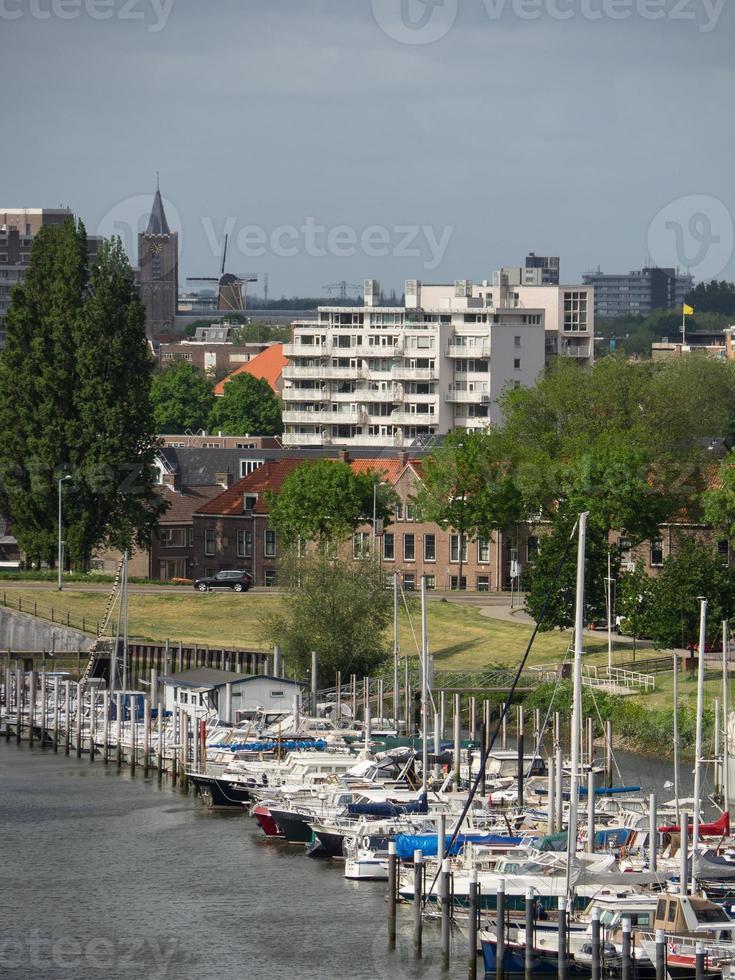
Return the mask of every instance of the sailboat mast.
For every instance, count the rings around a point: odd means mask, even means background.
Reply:
[[[729,759],[728,729],[729,703],[728,676],[729,660],[729,624],[726,619],[722,625],[723,630],[722,643],[723,652],[722,659],[722,694],[723,716],[722,781],[724,802],[723,811],[729,814],[730,800]]]
[[[673,710],[674,742],[673,741],[674,753],[674,789],[676,820],[677,825],[681,827],[680,788],[680,760],[679,756],[680,750],[679,727],[678,711],[679,703],[678,689],[679,671],[679,657],[677,653],[674,653],[673,660],[673,697],[674,701]]]
[[[422,575],[421,582],[421,665],[422,687],[421,713],[422,721],[422,792],[426,794],[428,783],[428,716],[429,712],[428,681],[428,647],[426,577]]]
[[[585,564],[586,534],[588,512],[580,514],[578,525],[578,545],[574,642],[573,701],[571,740],[571,770],[570,813],[568,827],[567,850],[567,895],[570,891],[570,881],[573,857],[577,850],[578,810],[580,779],[580,743],[582,708],[582,667],[584,616]]]
[[[695,888],[695,860],[696,852],[699,841],[699,830],[701,819],[701,772],[703,729],[702,718],[703,709],[706,632],[707,600],[700,597],[700,618],[698,664],[696,736],[695,756],[694,806],[692,836],[692,859],[691,866],[692,892]]]

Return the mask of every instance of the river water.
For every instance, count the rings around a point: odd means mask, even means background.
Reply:
[[[250,817],[210,812],[200,802],[150,780],[95,763],[1,741],[0,746],[0,817],[2,832],[2,915],[0,919],[0,977],[16,980],[118,980],[262,978],[384,980],[407,978],[466,978],[465,944],[458,945],[449,974],[439,971],[435,928],[425,928],[425,959],[419,967],[411,960],[410,911],[400,909],[398,951],[387,952],[385,884],[345,882],[340,865],[306,858],[302,849],[267,841]],[[673,793],[663,785],[671,776],[670,762],[618,755],[623,777],[668,800]],[[688,793],[692,780],[688,772],[682,788]]]

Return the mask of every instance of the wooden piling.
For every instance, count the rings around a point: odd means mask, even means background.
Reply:
[[[144,777],[149,776],[150,735],[151,716],[150,705],[150,700],[147,696],[144,700],[143,740],[143,767]]]
[[[667,975],[666,962],[666,957],[667,947],[665,929],[657,929],[655,933],[655,960],[656,980],[666,980]]]
[[[103,747],[102,756],[104,765],[108,765],[109,761],[110,704],[110,692],[106,689],[103,693]]]
[[[28,741],[29,747],[33,746],[35,734],[36,702],[36,674],[35,670],[31,670],[29,680],[29,732]]]
[[[567,921],[566,898],[560,897],[558,901],[558,974],[559,980],[565,980],[567,973]]]
[[[596,782],[594,770],[590,769],[588,773],[587,788],[587,849],[588,853],[594,853],[595,847],[595,801],[596,799],[595,794]]]
[[[477,711],[476,713],[477,703],[476,695],[471,695],[469,701],[469,737],[471,741],[475,741],[476,739]]]
[[[414,894],[413,911],[414,915],[413,920],[413,948],[414,956],[419,959],[422,958],[422,937],[423,919],[422,914],[423,892],[423,851],[419,849],[414,851]]]
[[[157,711],[157,751],[156,756],[157,774],[159,783],[162,782],[165,746],[164,743],[164,711],[162,702],[158,700]]]
[[[454,779],[456,788],[458,791],[460,787],[461,775],[461,710],[460,695],[455,693],[454,698],[453,734],[454,736]]]
[[[631,921],[630,917],[626,916],[622,919],[621,969],[621,980],[631,980]]]
[[[592,911],[591,928],[591,952],[592,956],[591,965],[591,980],[600,980],[601,970],[601,952],[600,929],[600,911],[599,907],[595,906]]]
[[[76,688],[75,723],[75,751],[77,759],[81,759],[82,751],[82,727],[83,705],[83,686],[81,682],[77,682]]]
[[[532,980],[533,972],[535,940],[534,933],[534,920],[535,902],[534,891],[532,887],[526,888],[525,903],[525,955],[524,959],[525,975],[525,980]]]
[[[25,679],[20,667],[16,666],[15,698],[16,697],[15,707],[16,719],[16,743],[20,744],[21,738],[22,714],[22,708],[24,697],[24,693]]]
[[[468,980],[477,980],[477,957],[478,935],[478,874],[476,868],[471,868],[469,874],[469,910],[468,933]]]
[[[122,767],[122,747],[123,725],[122,710],[123,712],[123,700],[121,692],[115,692],[116,720],[116,766],[119,771]]]
[[[505,972],[505,879],[501,878],[498,883],[496,897],[496,980],[503,980]]]
[[[695,952],[695,980],[704,980],[706,971],[706,958],[705,943],[701,940],[696,943]]]
[[[89,697],[90,703],[90,723],[89,746],[89,759],[92,764],[95,760],[96,725],[96,688],[90,687]]]
[[[451,920],[450,915],[450,883],[451,863],[450,858],[446,857],[442,860],[440,879],[441,923],[441,955],[440,960],[441,968],[445,971],[449,970],[450,959]]]
[[[657,836],[658,832],[657,823],[657,800],[656,793],[651,793],[649,797],[649,871],[657,871]]]
[[[47,681],[45,669],[41,671],[40,684],[40,744],[42,749],[45,748],[46,735],[47,707]]]
[[[55,676],[53,680],[53,751],[57,754],[59,743],[59,677]]]
[[[135,776],[137,761],[137,697],[134,695],[129,695],[129,702],[130,728],[130,755],[129,762],[131,775]]]
[[[396,947],[397,907],[397,853],[395,841],[390,841],[388,847],[388,946],[392,949]]]
[[[70,752],[71,732],[71,683],[68,679],[65,683],[64,706],[64,752],[65,756],[69,756]]]

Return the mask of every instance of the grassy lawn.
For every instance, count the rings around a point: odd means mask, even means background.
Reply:
[[[276,610],[287,600],[280,596],[259,594],[236,595],[186,593],[150,595],[131,593],[129,597],[129,629],[131,636],[156,641],[167,639],[213,647],[224,646],[255,650],[266,648],[260,635],[263,617]],[[435,656],[437,667],[452,669],[477,669],[488,665],[517,664],[524,651],[531,633],[531,627],[489,619],[482,616],[476,607],[433,599],[428,605],[428,624],[430,647]],[[61,595],[6,587],[9,605],[21,598],[24,611],[32,612],[36,601],[39,615],[50,618],[52,604],[56,621],[64,621],[68,612],[74,625],[85,617],[89,630],[103,616],[107,600],[106,594],[65,590]],[[547,662],[563,658],[569,642],[567,633],[539,633],[529,663]],[[416,641],[404,610],[401,615],[399,636],[403,655],[415,656],[420,638],[420,614],[417,604],[411,615]],[[586,648],[597,658],[605,648],[604,640],[587,641]],[[111,621],[112,632],[116,621],[116,610]]]

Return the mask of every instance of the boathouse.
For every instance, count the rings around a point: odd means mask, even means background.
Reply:
[[[168,712],[176,706],[184,708],[192,714],[202,714],[209,710],[216,710],[222,723],[236,723],[241,713],[263,710],[268,713],[292,710],[294,698],[301,693],[306,685],[296,681],[270,675],[250,675],[201,667],[163,676],[160,680],[165,692],[164,705]]]

